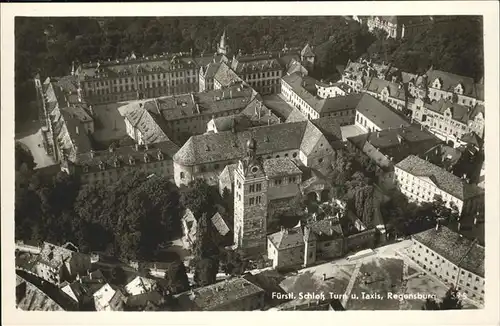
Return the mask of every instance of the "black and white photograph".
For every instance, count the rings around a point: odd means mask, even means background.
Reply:
[[[487,193],[498,194],[497,184],[486,185],[487,158],[488,128],[498,137],[498,89],[485,98],[489,81],[484,68],[498,70],[498,62],[488,66],[485,44],[485,17],[480,14],[435,14],[367,15],[363,12],[307,15],[254,14],[223,15],[188,14],[192,4],[185,3],[183,16],[160,11],[141,16],[101,15],[24,15],[19,10],[13,18],[12,104],[1,108],[12,112],[13,124],[12,171],[4,172],[12,179],[12,210],[1,212],[12,217],[13,242],[3,256],[10,256],[15,266],[15,282],[3,283],[13,293],[16,311],[126,312],[259,311],[365,311],[484,310],[489,291],[498,292],[486,276],[486,234],[489,227],[498,227],[498,214],[487,214]]]

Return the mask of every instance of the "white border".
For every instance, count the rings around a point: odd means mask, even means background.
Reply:
[[[500,211],[498,198],[499,188],[498,160],[499,138],[498,128],[499,116],[499,102],[498,98],[499,82],[499,58],[498,51],[499,9],[496,1],[451,1],[409,2],[367,2],[256,2],[170,3],[57,3],[1,4],[1,149],[1,161],[2,199],[1,205],[2,227],[2,323],[6,325],[28,324],[63,325],[75,324],[80,325],[96,324],[129,325],[141,324],[145,325],[176,324],[187,325],[210,324],[236,324],[248,322],[265,324],[278,323],[283,325],[332,323],[341,325],[382,323],[386,325],[420,325],[424,324],[447,325],[460,324],[499,325],[499,233],[498,215]],[[486,130],[486,224],[486,304],[484,310],[471,310],[432,312],[410,311],[349,311],[337,313],[327,312],[267,312],[237,313],[232,312],[210,313],[171,313],[167,312],[137,313],[87,313],[81,312],[67,313],[25,312],[15,310],[14,287],[15,281],[13,248],[14,242],[14,225],[13,221],[14,201],[14,104],[14,16],[228,16],[251,15],[281,16],[288,15],[354,15],[484,15],[485,63],[485,106],[487,111]]]

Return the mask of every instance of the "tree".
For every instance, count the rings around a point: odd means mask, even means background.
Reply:
[[[463,307],[461,299],[459,297],[458,291],[454,287],[450,287],[442,298],[440,302],[437,302],[433,299],[427,299],[422,308],[422,310],[449,310],[462,309]]]
[[[206,286],[215,283],[217,275],[219,264],[218,260],[215,258],[204,258],[199,261],[196,264],[194,278],[194,280],[198,286]]]
[[[208,217],[205,212],[201,217],[198,223],[197,229],[196,238],[193,245],[193,261],[196,262],[206,258],[214,257],[218,252],[217,246],[214,241],[212,224],[209,221]]]
[[[111,271],[110,276],[111,280],[110,280],[112,284],[119,285],[124,285],[126,282],[126,275],[124,271],[121,267],[114,267]]]
[[[15,170],[18,171],[22,170],[25,172],[31,171],[35,168],[36,164],[34,161],[34,158],[31,152],[24,144],[17,142],[15,144]]]
[[[205,213],[211,217],[216,211],[216,204],[221,204],[221,199],[219,193],[215,187],[211,186],[203,179],[197,179],[189,184],[188,186],[181,189],[180,201],[183,207],[190,209],[197,220]]]
[[[186,291],[189,289],[189,281],[187,276],[186,269],[184,263],[180,260],[176,260],[170,264],[166,273],[165,274],[165,278],[167,282],[167,286],[168,290],[171,294],[174,294]]]

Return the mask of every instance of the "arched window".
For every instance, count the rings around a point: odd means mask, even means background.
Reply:
[[[185,176],[184,172],[180,172],[180,178],[183,179],[185,178]]]

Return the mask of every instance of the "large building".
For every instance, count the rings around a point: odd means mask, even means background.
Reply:
[[[340,125],[347,125],[354,124],[354,118],[356,114],[356,108],[361,98],[361,94],[352,94],[345,96],[330,97],[324,98],[314,95],[317,87],[317,81],[307,76],[303,76],[299,73],[295,73],[282,78],[282,82],[281,93],[286,100],[294,107],[300,111],[307,119],[316,119],[329,116],[337,118]]]
[[[421,126],[412,125],[407,127],[391,129],[387,129],[363,134],[347,138],[347,144],[353,151],[365,156],[376,164],[379,181],[387,186],[392,186],[394,179],[394,165],[398,163],[410,155],[418,155],[426,152],[443,142],[436,137]]]
[[[264,309],[264,300],[265,292],[262,288],[243,278],[232,278],[207,286],[194,289],[175,295],[180,310],[185,311],[251,311]]]
[[[470,215],[484,209],[484,190],[475,185],[471,184],[447,171],[423,159],[413,155],[411,155],[395,165],[395,182],[401,192],[407,196],[410,200],[418,202],[432,202],[436,196],[440,196],[447,207],[456,209],[459,214],[466,215]]]
[[[152,144],[123,146],[117,148],[111,147],[108,150],[98,151],[91,150],[90,152],[80,154],[75,163],[65,159],[61,165],[61,169],[71,175],[77,175],[83,184],[100,185],[105,185],[114,183],[123,176],[133,170],[137,170],[147,174],[154,174],[168,178],[173,180],[174,171],[172,158],[179,148],[177,145],[170,141],[164,141]]]
[[[429,103],[416,99],[413,105],[412,116],[414,120],[422,124],[431,132],[441,139],[453,145],[459,146],[463,137],[471,132],[473,132],[481,138],[484,138],[485,117],[484,106],[478,103],[475,107],[469,107],[452,102],[446,99],[442,99]]]
[[[257,150],[256,155],[264,159],[285,157],[294,160],[297,164],[315,168],[320,168],[328,164],[333,150],[327,139],[315,125],[308,121],[292,123],[283,123],[252,128],[241,132],[229,131],[192,136],[174,156],[175,183],[179,186],[183,184],[186,185],[197,178],[203,178],[213,184],[217,184],[219,175],[226,165],[236,163],[246,155],[246,142],[253,137],[257,143]]]
[[[371,132],[394,128],[411,126],[410,124],[401,113],[397,112],[369,94],[364,94],[356,107],[356,112],[355,125],[359,127],[366,132]]]
[[[485,284],[485,256],[484,247],[479,245],[476,241],[470,240],[444,226],[436,225],[436,227],[419,233],[412,236],[412,245],[410,248],[409,256],[421,266],[426,271],[433,274],[438,277],[447,284],[454,287],[459,291],[463,293],[469,298],[475,301],[484,302]]]
[[[264,160],[256,155],[257,149],[257,144],[254,139],[249,139],[247,143],[247,152],[246,157],[239,161],[236,167],[232,169],[234,174],[233,181],[235,185],[221,185],[233,190],[234,204],[234,244],[240,249],[256,249],[264,252],[266,245],[267,225],[279,209],[270,210],[272,205],[277,206],[287,207],[286,203],[300,194],[299,186],[302,181],[302,172],[290,158],[273,158]],[[284,205],[280,205],[275,201],[285,201]]]
[[[179,143],[185,142],[190,136],[202,134],[206,131],[207,124],[211,119],[238,114],[251,104],[258,95],[252,88],[242,85],[235,85],[224,89],[216,89],[209,91],[157,98],[145,101],[134,101],[118,109],[120,113],[124,116],[129,136],[141,145],[143,135],[150,135],[149,143],[171,139]]]

